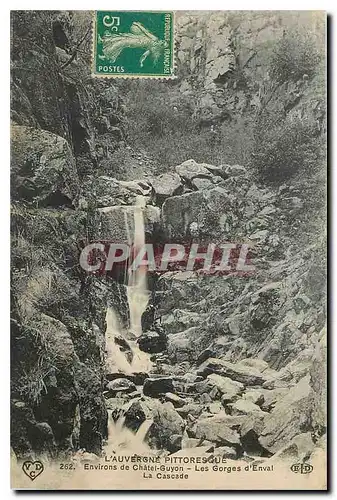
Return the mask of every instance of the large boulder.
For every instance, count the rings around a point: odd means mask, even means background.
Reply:
[[[197,373],[203,376],[207,376],[213,373],[224,376],[248,386],[258,385],[262,385],[266,380],[266,376],[258,371],[254,368],[243,365],[231,363],[231,362],[216,358],[210,358],[206,361],[198,368]]]
[[[234,177],[243,176],[247,175],[247,171],[245,167],[238,165],[228,165],[224,166],[224,171],[227,177]]]
[[[155,378],[151,377],[147,378],[144,383],[143,390],[144,395],[154,397],[156,398],[165,393],[170,392],[174,392],[174,382],[172,377],[167,376],[165,377],[159,377]]]
[[[228,405],[229,410],[232,416],[233,415],[249,415],[253,413],[263,413],[259,406],[252,401],[248,399],[242,398],[235,402]]]
[[[133,191],[124,186],[115,178],[104,176],[99,176],[87,186],[87,190],[90,196],[94,198],[93,202],[97,208],[126,204],[133,205],[135,204],[137,194]]]
[[[206,189],[167,198],[162,207],[162,222],[165,235],[172,238],[180,238],[186,241],[186,238],[198,236],[202,238],[208,239],[212,237],[221,238],[229,238],[233,231],[238,226],[238,203],[237,199],[232,192],[227,190],[220,186],[210,189]]]
[[[259,437],[264,427],[265,414],[261,410],[261,412],[254,411],[249,414],[243,421],[241,426],[239,430],[241,442],[244,450],[249,454],[258,455],[264,455],[269,453],[265,450],[259,441]]]
[[[110,241],[114,243],[121,243],[128,244],[131,238],[134,234],[135,225],[134,218],[135,210],[140,209],[133,206],[117,205],[97,209],[96,216],[97,217],[96,224],[96,231],[95,238]],[[152,234],[160,221],[160,208],[148,205],[143,210],[144,215],[145,231]]]
[[[146,439],[150,446],[159,449],[166,449],[171,452],[175,452],[181,448],[181,443],[184,427],[185,426],[184,421],[174,408],[171,402],[167,402],[162,404],[156,401],[156,405],[152,409],[152,424],[147,432]],[[175,435],[175,439],[171,438]]]
[[[21,199],[35,206],[50,206],[54,207],[63,206],[71,206],[77,202],[80,184],[77,172],[75,159],[68,142],[64,138],[46,131],[25,126],[13,125],[11,135],[11,150],[12,200]]]
[[[212,384],[217,387],[223,397],[222,399],[231,400],[242,393],[244,389],[244,385],[227,377],[222,376],[215,373],[211,373],[213,374],[208,375],[207,380]]]
[[[164,316],[161,321],[161,324],[167,334],[174,334],[192,328],[201,324],[204,316],[199,314],[201,313],[182,310],[177,308],[171,313]]]
[[[107,385],[107,389],[109,393],[108,397],[112,398],[113,397],[118,393],[131,393],[135,391],[136,387],[134,383],[126,378],[117,378],[117,379],[110,381]]]
[[[199,164],[192,159],[191,159],[184,162],[180,165],[175,167],[176,172],[180,175],[179,176],[187,181],[191,181],[197,177],[203,177],[210,178],[212,174],[210,172],[203,164]]]
[[[147,331],[140,336],[137,340],[137,342],[141,351],[149,353],[158,353],[163,351],[166,349],[167,341],[166,336],[155,331]]]
[[[282,399],[278,401],[274,408],[264,421],[264,427],[259,439],[260,444],[266,449],[273,453],[275,453],[290,442],[295,436],[310,429],[311,399],[311,390],[309,382],[309,374],[300,380],[297,384],[289,389],[287,394]]]
[[[195,346],[193,343],[193,337],[198,335],[198,330],[195,326],[185,331],[169,335],[168,338],[168,346],[167,344],[168,355],[170,359],[173,363],[179,363],[191,361],[194,359],[196,353],[195,350]]]
[[[170,173],[165,173],[151,180],[154,191],[155,200],[158,205],[162,205],[166,198],[182,193],[183,187],[182,181],[179,175],[173,172],[168,172]]]
[[[193,187],[199,190],[208,189],[210,189],[217,183],[212,180],[216,178],[215,177],[211,178],[195,177],[197,178],[192,179],[191,183]],[[220,181],[222,180],[220,177]]]
[[[264,402],[264,393],[258,390],[247,390],[243,396],[243,399],[250,401],[256,405],[261,406]]]
[[[221,446],[236,446],[240,445],[240,437],[237,431],[243,420],[239,417],[232,417],[225,414],[225,412],[221,412],[216,415],[206,418],[199,418],[191,428],[190,432],[192,436],[201,439],[206,439]]]
[[[115,371],[107,371],[106,376],[107,381],[112,381],[120,378],[124,378],[129,380],[135,384],[136,385],[143,385],[145,379],[149,377],[148,373],[142,372],[135,372],[126,374],[121,372]]]

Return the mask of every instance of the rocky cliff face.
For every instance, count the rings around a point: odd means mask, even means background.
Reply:
[[[13,318],[12,345],[13,448],[18,457],[28,456],[35,451],[51,453],[54,457],[59,451],[68,451],[78,446],[99,454],[107,431],[107,415],[102,392],[105,344],[104,336],[106,307],[112,284],[95,282],[81,273],[78,264],[80,246],[90,239],[92,196],[88,192],[84,203],[82,185],[91,184],[92,176],[108,158],[122,136],[123,113],[121,100],[114,86],[90,79],[89,68],[74,51],[74,40],[81,36],[85,45],[90,39],[90,15],[50,12],[13,12],[12,17],[12,221],[12,272],[13,276],[12,299]],[[76,31],[84,22],[80,36]],[[45,428],[39,430],[41,421]]]
[[[161,173],[161,165],[154,165],[148,144],[139,152],[128,139],[127,111],[133,104],[128,84],[90,78],[90,13],[32,12],[12,13],[12,400],[12,446],[18,458],[74,452],[80,448],[99,455],[107,435],[107,408],[116,420],[123,412],[126,426],[134,432],[150,415],[152,422],[146,439],[152,447],[173,451],[201,446],[230,458],[261,455],[265,460],[276,453],[309,456],[315,444],[322,446],[325,433],[325,383],[324,362],[325,286],[324,243],[319,226],[325,210],[317,201],[317,184],[323,185],[321,172],[292,178],[276,185],[263,184],[250,165],[210,164],[207,157],[198,162],[191,158]],[[321,33],[316,15],[269,13],[205,13],[177,13],[178,81],[164,90],[173,103],[179,94],[189,101],[202,138],[203,130],[221,135],[222,128],[245,116],[256,122],[263,111],[286,120],[308,119],[319,137],[324,133],[324,95],[318,93],[320,72],[275,83],[266,69],[276,40],[282,40],[285,28],[300,21]],[[108,305],[116,309],[126,330],[130,321],[123,278],[87,275],[79,265],[80,250],[93,240],[128,241],[136,196],[145,196],[145,228],[147,241],[232,242],[249,243],[257,272],[246,276],[221,276],[175,271],[149,277],[152,298],[143,318],[143,334],[138,343],[141,350],[152,355],[153,374],[125,374],[116,367],[106,367],[105,316]],[[129,337],[116,339],[128,359],[133,358]],[[117,156],[131,161],[124,178]],[[142,89],[142,82],[134,82],[136,90]]]
[[[201,126],[206,127],[237,119],[241,115],[250,115],[260,112],[267,106],[276,112],[297,113],[308,116],[314,115],[315,120],[324,117],[324,97],[317,94],[305,71],[276,85],[268,71],[276,45],[282,41],[287,33],[296,30],[303,33],[306,29],[315,40],[315,49],[324,50],[324,37],[323,20],[318,13],[300,12],[255,11],[247,12],[212,12],[177,13],[178,50],[177,56],[181,77],[180,91],[195,101],[195,112],[200,121]],[[289,51],[297,48],[289,46]]]

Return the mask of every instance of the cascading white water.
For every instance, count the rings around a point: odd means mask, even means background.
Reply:
[[[108,308],[106,318],[107,328],[106,335],[107,357],[107,365],[108,369],[118,370],[125,373],[140,372],[148,372],[152,368],[152,364],[147,353],[142,352],[138,347],[136,340],[142,333],[141,317],[146,308],[149,298],[149,292],[147,288],[147,269],[143,266],[139,266],[135,271],[129,270],[128,279],[126,290],[129,309],[130,323],[129,331],[135,336],[135,340],[130,340],[130,337],[125,335],[126,332],[121,329],[117,313],[112,308]],[[145,244],[144,208],[147,202],[144,196],[137,196],[136,200],[136,204],[133,208],[134,218],[134,234],[132,240],[128,244],[132,244],[136,252]],[[115,335],[121,335],[125,337],[133,353],[133,358],[130,364],[115,341]],[[127,234],[131,234],[130,228],[127,225]],[[128,218],[124,220],[128,225]]]
[[[107,309],[106,320],[107,325],[106,336],[106,347],[107,353],[106,364],[108,372],[121,372],[121,376],[137,372],[149,372],[153,366],[148,354],[140,350],[136,341],[142,333],[141,317],[146,308],[149,298],[149,292],[147,288],[147,268],[139,266],[135,271],[129,271],[127,287],[126,287],[130,321],[129,331],[122,329],[117,312],[111,307]],[[113,450],[129,448],[134,452],[149,451],[148,446],[144,444],[145,435],[152,421],[147,419],[141,426],[136,434],[124,427],[124,416],[122,415],[116,423],[109,415],[108,436],[108,442],[105,449],[107,453]],[[142,196],[137,196],[136,204],[133,208],[134,218],[134,234],[132,240],[128,243],[133,245],[136,253],[145,244],[144,209],[147,200]],[[132,360],[130,363],[114,339],[117,335],[125,338],[132,351]],[[132,234],[127,224],[127,234]],[[130,340],[130,335],[134,336],[134,340]],[[126,216],[126,225],[128,220]]]
[[[149,299],[149,295],[147,287],[147,269],[143,266],[138,266],[135,271],[129,270],[127,293],[130,315],[130,329],[137,337],[141,335],[142,331],[141,321],[141,317],[146,308]],[[134,234],[133,245],[136,252],[137,252],[142,248],[145,243],[145,234],[144,217],[143,213],[146,203],[146,199],[142,196],[137,196],[136,201],[136,205],[134,211]]]

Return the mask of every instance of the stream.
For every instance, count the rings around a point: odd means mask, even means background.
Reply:
[[[129,309],[130,324],[128,329],[122,328],[118,312],[109,306],[106,316],[107,327],[106,332],[106,366],[108,371],[120,372],[121,376],[138,372],[149,373],[153,366],[149,354],[140,350],[137,343],[137,339],[142,333],[141,319],[149,301],[149,292],[147,286],[147,270],[145,266],[138,266],[134,272],[129,268],[126,290]],[[146,432],[152,423],[151,418],[141,424],[136,434],[124,426],[125,417],[122,413],[120,417],[116,422],[112,417],[111,410],[108,410],[108,439],[104,449],[106,454],[114,453],[118,450],[130,450],[134,453],[148,452],[149,448],[145,443]],[[146,198],[142,196],[137,196],[134,211],[134,235],[130,238],[131,232],[128,227],[129,243],[137,251],[145,244],[145,238],[144,217],[143,213],[146,202]],[[132,358],[131,363],[115,340],[117,336],[125,339],[132,350]],[[124,223],[128,223],[126,218]]]

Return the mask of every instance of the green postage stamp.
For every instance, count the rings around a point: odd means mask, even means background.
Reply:
[[[93,76],[170,78],[174,76],[174,43],[173,12],[168,12],[96,11],[95,18],[93,44]]]

